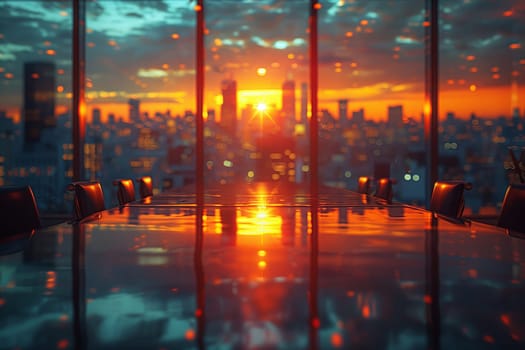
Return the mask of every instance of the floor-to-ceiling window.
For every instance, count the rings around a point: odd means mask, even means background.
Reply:
[[[135,178],[145,175],[153,176],[155,192],[194,182],[195,164],[195,22],[194,3],[186,1],[160,1],[142,2],[118,1],[87,2],[86,65],[86,87],[87,115],[85,158],[85,179],[100,180],[106,192],[114,192],[112,181],[118,178]],[[106,193],[107,202],[116,204],[116,193]]]
[[[466,193],[466,215],[493,217],[497,215],[507,185],[511,182],[520,181],[518,174],[513,169],[509,148],[513,149],[518,161],[525,143],[524,132],[525,95],[524,80],[525,68],[525,7],[522,1],[460,1],[440,0],[440,32],[439,51],[440,59],[439,126],[440,177],[447,179],[465,179],[473,184],[473,188]]]
[[[206,68],[205,91],[206,118],[205,137],[205,177],[208,185],[242,182],[267,181],[278,183],[288,183],[305,182],[308,172],[308,78],[309,74],[308,55],[308,1],[206,1]]]
[[[356,189],[358,176],[368,176],[376,178],[389,177],[397,181],[394,187],[394,199],[423,205],[425,200],[425,151],[423,114],[425,83],[425,1],[322,1],[322,7],[319,12],[319,156],[320,181],[329,185]]]
[[[0,186],[11,185],[31,185],[43,212],[62,212],[66,210],[64,197],[65,187],[70,178],[71,156],[71,129],[70,116],[72,91],[71,74],[71,50],[72,6],[70,2],[58,1],[3,1],[0,5],[1,16],[0,27]]]

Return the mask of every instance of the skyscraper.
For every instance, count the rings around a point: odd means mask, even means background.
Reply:
[[[55,108],[55,64],[50,62],[28,62],[24,64],[24,103],[23,108],[25,145],[32,144],[40,141],[42,128],[56,127]]]
[[[388,122],[391,127],[402,127],[403,125],[403,106],[401,105],[397,105],[395,106],[389,106],[388,109]]]
[[[288,80],[283,83],[282,88],[282,109],[285,118],[289,119],[295,122],[296,109],[295,106],[295,82],[292,80]]]
[[[308,101],[308,88],[307,83],[303,82],[302,84],[301,82],[301,103],[300,118],[300,122],[306,124],[307,122]]]
[[[237,118],[237,82],[232,79],[226,79],[222,81],[221,88],[222,93],[223,101],[221,108],[221,124],[223,128],[232,138],[236,136]]]
[[[346,99],[340,99],[342,100],[338,100],[338,104],[339,122],[341,126],[346,127],[348,124],[348,100]]]
[[[132,122],[139,122],[141,121],[140,114],[140,100],[138,99],[131,98],[128,100],[129,112],[129,120]]]

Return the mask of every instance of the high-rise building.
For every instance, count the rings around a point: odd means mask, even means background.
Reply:
[[[301,103],[300,118],[300,122],[306,124],[307,122],[308,101],[308,88],[307,83],[303,82],[302,84],[301,82]]]
[[[222,93],[223,101],[221,108],[221,124],[223,128],[232,138],[236,136],[237,120],[237,82],[232,79],[226,79],[222,81],[221,88]]]
[[[282,108],[280,116],[281,116],[282,120],[278,121],[282,129],[281,131],[286,134],[289,135],[293,133],[296,122],[295,93],[295,82],[292,80],[286,80],[282,86]]]
[[[391,127],[402,127],[403,125],[403,106],[401,105],[397,105],[395,106],[389,106],[388,109],[388,122]]]
[[[55,64],[50,62],[28,62],[24,64],[24,98],[23,105],[25,145],[32,144],[39,142],[41,138],[41,132],[43,128],[56,127],[55,108]]]
[[[338,100],[338,110],[339,116],[338,114],[340,126],[344,126],[344,127],[348,125],[348,100],[346,99],[340,99],[342,100]]]
[[[92,123],[95,124],[101,124],[101,112],[100,108],[93,108],[92,113]]]
[[[364,110],[363,108],[358,109],[360,110],[354,111],[352,113],[352,122],[355,124],[361,124],[365,121]]]
[[[129,118],[130,122],[139,122],[141,121],[140,114],[140,100],[138,99],[131,98],[128,100],[129,112]]]

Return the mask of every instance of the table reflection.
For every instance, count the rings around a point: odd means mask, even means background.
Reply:
[[[133,205],[112,209],[75,225],[63,224],[37,231],[22,249],[0,257],[0,330],[1,348],[84,348],[88,349],[131,348],[213,348],[218,344],[227,349],[284,348],[288,349],[361,348],[470,348],[489,347],[522,348],[525,340],[524,294],[525,242],[491,226],[470,222],[450,221],[419,209],[397,204],[377,205],[369,202],[358,207],[359,196],[350,201],[348,206],[330,206],[321,197],[307,205],[273,205],[272,200],[281,198],[279,193],[254,192],[241,197],[242,205],[230,205],[231,195],[227,205],[161,205]]]

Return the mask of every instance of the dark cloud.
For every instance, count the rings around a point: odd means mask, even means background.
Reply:
[[[126,17],[142,18],[145,17],[141,14],[134,12],[128,12],[130,13],[126,13],[125,16]]]

